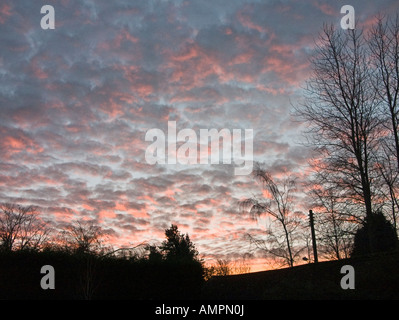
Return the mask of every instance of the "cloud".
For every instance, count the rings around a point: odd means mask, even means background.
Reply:
[[[165,228],[175,223],[192,237],[209,257],[233,256],[248,251],[245,233],[262,234],[263,227],[242,216],[236,204],[238,200],[262,192],[251,176],[234,176],[234,164],[194,165],[150,165],[145,160],[145,151],[148,145],[144,138],[149,129],[158,128],[166,132],[168,120],[176,120],[178,129],[190,128],[198,132],[201,128],[254,129],[254,160],[266,163],[273,173],[278,174],[283,170],[299,175],[311,154],[296,143],[301,126],[290,117],[292,102],[301,96],[301,87],[309,72],[308,57],[314,45],[313,39],[324,22],[340,23],[340,5],[321,0],[305,2],[289,1],[243,1],[239,0],[167,1],[50,1],[56,12],[56,29],[44,31],[40,27],[40,4],[33,1],[5,0],[0,5],[0,195],[0,201],[15,201],[38,205],[44,217],[56,227],[62,227],[77,217],[95,220],[106,227],[115,246],[144,241],[162,240]],[[356,14],[365,22],[378,9],[397,10],[397,2],[385,0],[379,2],[355,1]]]

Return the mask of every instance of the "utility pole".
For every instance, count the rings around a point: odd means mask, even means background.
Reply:
[[[318,262],[317,249],[315,233],[314,226],[313,214],[312,210],[309,210],[309,215],[311,231],[312,238],[312,242],[314,258],[314,262],[316,263]]]

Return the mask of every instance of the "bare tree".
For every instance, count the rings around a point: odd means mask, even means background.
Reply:
[[[80,258],[79,271],[76,276],[78,277],[79,284],[77,289],[84,299],[89,300],[93,298],[96,291],[97,291],[103,280],[98,269],[100,265],[99,260],[106,256],[105,251],[106,249],[103,245],[103,240],[106,235],[105,231],[98,225],[91,221],[81,221],[75,220],[61,233],[61,242],[63,242],[66,249],[78,254]]]
[[[220,258],[216,260],[216,264],[214,264],[206,268],[205,269],[205,278],[208,279],[212,278],[214,276],[226,276],[236,274],[250,273],[251,268],[250,264],[247,258],[252,255],[248,254],[244,254],[241,258],[236,260],[224,259]]]
[[[99,253],[102,249],[102,241],[105,236],[105,232],[103,231],[101,227],[89,221],[75,221],[65,229],[62,234],[64,239],[63,240],[67,248],[71,249],[76,252],[81,253]]]
[[[233,262],[233,273],[236,274],[241,274],[248,273],[251,271],[251,267],[250,263],[247,258],[249,258],[251,255],[247,253],[242,256],[242,258],[238,259]]]
[[[34,249],[38,249],[48,240],[49,229],[43,221],[39,219],[37,208],[33,206],[24,206],[8,203],[0,204],[0,231],[1,249],[9,251],[13,250]]]
[[[262,182],[263,187],[270,193],[270,199],[263,200],[259,200],[255,198],[250,198],[240,201],[239,206],[245,211],[249,209],[249,213],[253,218],[257,219],[260,215],[265,214],[272,217],[277,222],[282,231],[282,235],[276,230],[268,229],[268,241],[272,240],[272,243],[277,246],[268,247],[267,251],[276,256],[283,258],[290,267],[293,267],[296,254],[293,249],[294,234],[300,224],[299,220],[296,216],[292,206],[292,194],[295,189],[295,181],[289,177],[285,178],[280,185],[275,182],[269,173],[258,165],[253,169],[253,174],[255,178]]]
[[[217,264],[215,268],[215,275],[218,276],[225,276],[229,275],[233,273],[232,267],[230,265],[230,261],[226,259],[217,259]]]
[[[353,218],[347,211],[346,204],[341,202],[340,201],[339,196],[334,189],[314,183],[309,193],[310,199],[312,199],[312,207],[317,209],[314,217],[317,236],[319,252],[328,258],[337,259],[348,258],[350,254],[352,246],[354,234],[359,221],[353,219]]]
[[[392,146],[389,151],[396,159],[397,170],[399,171],[399,108],[398,104],[399,96],[399,17],[397,14],[395,19],[386,18],[382,17],[378,17],[378,22],[371,30],[369,34],[369,45],[371,53],[371,60],[374,66],[375,74],[374,85],[379,98],[383,101],[382,108],[384,120],[383,123],[385,128],[391,133],[391,137],[393,141]]]
[[[341,200],[351,202],[355,204],[360,202],[363,206],[362,217],[371,215],[373,211],[373,199],[378,196],[379,189],[378,180],[379,175],[375,168],[378,161],[377,157],[381,132],[381,120],[376,112],[379,103],[373,86],[366,43],[361,29],[351,30],[337,30],[332,26],[325,25],[316,47],[315,54],[311,59],[313,73],[307,84],[305,102],[297,109],[297,115],[309,125],[308,135],[311,144],[320,156],[316,165],[320,168],[325,180],[342,196]]]
[[[399,178],[399,172],[396,168],[396,165],[394,159],[394,154],[389,151],[385,148],[386,144],[384,142],[383,147],[383,151],[380,155],[380,160],[377,166],[378,170],[380,171],[381,177],[385,185],[382,191],[385,192],[385,198],[389,199],[391,212],[392,222],[394,228],[397,233],[397,215],[399,211],[399,190],[398,186]]]
[[[91,300],[96,292],[100,286],[102,282],[101,272],[98,271],[99,265],[99,261],[100,257],[90,254],[85,254],[81,262],[80,269],[77,275],[79,282],[78,291],[82,296],[86,300]]]
[[[391,201],[392,218],[393,224],[396,230],[396,213],[399,209],[397,184],[399,173],[399,93],[399,17],[397,14],[395,19],[379,16],[377,24],[373,26],[369,34],[369,44],[371,55],[371,61],[374,68],[374,86],[379,98],[382,102],[381,112],[381,116],[383,120],[384,136],[381,142],[382,146],[382,150],[380,158],[379,169],[388,189],[388,195]]]

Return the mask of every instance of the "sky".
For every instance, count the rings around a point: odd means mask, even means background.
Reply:
[[[107,241],[116,248],[164,240],[164,230],[174,223],[182,233],[188,233],[203,258],[210,263],[218,259],[238,260],[252,249],[245,235],[264,236],[266,221],[255,221],[240,211],[237,202],[245,198],[266,195],[251,175],[235,175],[236,163],[168,163],[149,163],[146,154],[151,143],[145,133],[154,128],[168,136],[168,121],[175,121],[177,132],[188,128],[195,133],[199,142],[201,129],[227,129],[227,133],[253,131],[253,161],[260,162],[277,178],[290,172],[302,183],[309,173],[306,167],[312,152],[301,143],[304,125],[292,117],[293,106],[301,99],[306,80],[310,73],[309,58],[323,23],[332,23],[338,27],[343,16],[339,11],[343,5],[353,5],[358,23],[369,24],[377,13],[399,12],[399,4],[396,0],[332,1],[258,0],[138,1],[76,0],[42,1],[2,0],[0,7],[0,201],[36,205],[43,219],[56,229],[61,229],[74,220],[94,221],[107,231]],[[52,5],[55,13],[55,29],[41,29],[41,7],[45,4]],[[298,196],[297,211],[306,214],[306,201]],[[258,269],[265,265],[261,258],[255,256]],[[250,141],[242,139],[242,149]]]

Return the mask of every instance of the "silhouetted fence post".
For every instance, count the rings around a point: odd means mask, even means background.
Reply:
[[[314,262],[316,263],[318,262],[317,249],[315,233],[314,226],[313,214],[312,210],[309,210],[309,215],[311,231],[312,238],[312,242],[314,258]]]

